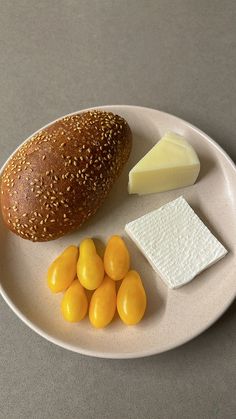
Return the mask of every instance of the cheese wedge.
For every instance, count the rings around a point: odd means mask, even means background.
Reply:
[[[227,254],[225,247],[220,243],[199,218],[183,197],[180,197],[175,200],[168,203],[160,208],[145,215],[129,223],[125,226],[125,230],[147,259],[153,268],[160,276],[167,286],[172,289],[180,287],[186,284],[202,271],[209,267]]]
[[[195,151],[185,138],[172,132],[169,132],[162,137],[160,141],[137,163],[129,173],[129,179],[128,190],[130,194],[136,193],[141,195],[146,194],[165,191],[185,187],[194,184],[198,176],[200,169],[200,163],[197,155]]]

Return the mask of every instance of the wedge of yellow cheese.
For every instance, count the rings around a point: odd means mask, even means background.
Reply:
[[[167,132],[159,141],[132,169],[129,173],[129,180],[128,189],[130,194],[136,193],[141,195],[146,194],[165,191],[185,187],[194,184],[198,176],[200,169],[200,163],[197,154],[193,148],[184,137],[172,132]]]

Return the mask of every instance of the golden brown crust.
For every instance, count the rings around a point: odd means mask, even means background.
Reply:
[[[127,160],[131,151],[132,135],[127,122],[119,116],[112,113],[96,110],[66,117],[49,126],[35,135],[16,152],[6,166],[3,173],[1,183],[1,207],[4,221],[9,229],[23,238],[35,241],[46,241],[55,239],[77,228],[95,213],[105,199]]]

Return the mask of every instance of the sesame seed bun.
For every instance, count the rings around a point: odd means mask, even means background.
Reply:
[[[4,222],[11,231],[23,238],[33,241],[47,241],[55,239],[79,227],[95,213],[105,199],[119,175],[130,154],[132,141],[131,131],[126,121],[121,117],[109,112],[94,110],[85,113],[69,116],[57,121],[39,132],[17,150],[4,169],[1,180],[1,208]]]

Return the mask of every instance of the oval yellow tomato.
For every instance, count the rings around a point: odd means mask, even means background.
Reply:
[[[70,322],[78,322],[84,318],[87,312],[88,308],[88,302],[86,294],[84,289],[78,280],[79,279],[75,279],[65,293],[62,300],[61,307],[62,312],[64,319]]]
[[[106,247],[104,257],[104,267],[105,271],[109,277],[116,281],[123,279],[127,273],[130,267],[130,256],[126,245],[121,237],[117,235],[113,235],[109,240]]]
[[[77,265],[77,275],[81,283],[85,288],[89,290],[93,290],[97,288],[102,282],[104,277],[104,271],[103,262],[101,258],[97,253],[96,248],[92,239],[88,238],[82,241],[80,245],[80,253]]]
[[[75,246],[69,246],[53,261],[48,270],[47,275],[47,282],[50,289],[53,293],[57,293],[66,290],[75,278],[76,276],[76,269],[78,257],[78,248]]]
[[[96,328],[102,328],[107,326],[112,320],[114,316],[116,309],[116,293],[115,282],[106,275],[102,283],[94,292],[91,299],[89,309],[89,318],[92,325]]]
[[[118,291],[117,298],[117,309],[120,317],[123,322],[128,325],[134,325],[140,322],[145,312],[147,300],[146,295],[141,279],[139,275],[136,271],[129,271],[123,280]]]

